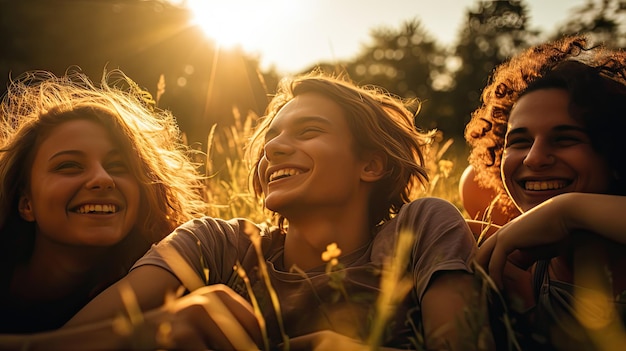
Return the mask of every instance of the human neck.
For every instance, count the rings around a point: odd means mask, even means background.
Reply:
[[[49,300],[61,298],[70,294],[87,280],[92,269],[100,260],[107,248],[99,248],[87,249],[83,247],[71,247],[50,242],[38,236],[36,240],[31,260],[16,268],[13,276],[11,289],[15,295],[28,300]]]
[[[347,254],[356,250],[369,242],[371,238],[366,211],[346,211],[340,212],[333,210],[310,212],[303,216],[289,219],[289,225],[285,239],[284,260],[284,268],[289,269],[294,265],[305,271],[319,266],[324,263],[321,257],[329,244],[336,243],[343,255]]]

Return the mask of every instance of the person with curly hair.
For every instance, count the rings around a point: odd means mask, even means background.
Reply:
[[[0,106],[0,238],[3,244],[1,250],[0,333],[29,333],[59,328],[95,296],[127,273],[133,263],[155,243],[167,235],[177,226],[207,212],[201,193],[202,180],[184,147],[174,117],[167,111],[158,110],[148,94],[120,71],[115,70],[105,74],[99,87],[78,71],[68,71],[63,77],[44,71],[28,72],[11,82]]]
[[[32,336],[31,345],[44,348],[65,345],[76,348],[131,348],[138,335],[144,335],[142,348],[237,349],[440,349],[471,350],[490,342],[488,326],[480,324],[480,318],[468,320],[481,294],[471,265],[477,246],[458,208],[441,198],[416,198],[428,180],[422,151],[432,135],[415,129],[414,116],[402,101],[375,87],[360,87],[348,80],[315,73],[284,81],[250,140],[248,155],[254,165],[250,177],[256,194],[264,199],[265,208],[279,215],[278,223],[262,225],[240,218],[227,220],[205,217],[185,223],[149,251],[122,280],[98,296],[57,333]],[[125,313],[121,290],[130,287],[141,311],[152,311],[139,316],[128,314],[133,333],[111,335],[117,313]],[[168,292],[182,288],[193,292],[178,299],[164,299]]]
[[[481,243],[477,259],[488,270],[488,274],[503,291],[523,349],[606,349],[620,344],[625,336],[616,331],[622,330],[626,307],[623,296],[626,290],[626,215],[626,164],[624,160],[626,120],[626,51],[606,49],[603,45],[591,46],[584,36],[572,36],[532,47],[497,67],[482,95],[482,104],[474,113],[466,129],[466,139],[472,148],[469,160],[475,171],[477,184],[500,195],[498,203],[505,210],[513,205],[521,213]]]

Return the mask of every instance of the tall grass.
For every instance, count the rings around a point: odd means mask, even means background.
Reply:
[[[252,165],[248,164],[244,157],[244,149],[252,133],[254,123],[258,117],[253,113],[248,113],[243,119],[238,109],[233,109],[233,124],[218,131],[216,125],[212,127],[207,136],[207,153],[203,165],[206,177],[205,181],[204,196],[209,205],[209,216],[220,218],[247,218],[257,223],[266,222],[269,214],[264,208],[261,199],[257,198],[251,190],[249,176]],[[217,164],[215,160],[220,160],[221,164]]]

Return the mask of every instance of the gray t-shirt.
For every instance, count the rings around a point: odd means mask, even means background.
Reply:
[[[471,271],[470,264],[476,249],[474,238],[459,210],[448,202],[437,198],[423,198],[404,205],[398,215],[378,228],[369,244],[340,258],[342,268],[329,274],[325,272],[325,265],[304,272],[282,267],[285,235],[276,228],[258,226],[244,219],[223,220],[207,217],[192,220],[181,226],[155,246],[167,245],[175,248],[195,273],[207,284],[225,284],[250,301],[250,294],[243,281],[233,268],[238,263],[247,273],[253,292],[263,312],[271,342],[275,345],[281,342],[276,316],[264,282],[258,275],[259,258],[248,233],[251,226],[261,234],[262,258],[266,263],[271,284],[277,295],[286,332],[290,338],[317,331],[330,329],[351,337],[366,339],[376,314],[376,301],[380,291],[381,270],[386,259],[394,256],[394,246],[401,228],[407,228],[415,235],[406,272],[412,280],[413,287],[386,325],[383,341],[383,346],[413,348],[416,333],[421,333],[420,302],[432,276],[441,271]],[[156,265],[176,274],[158,249],[153,248],[133,266]]]

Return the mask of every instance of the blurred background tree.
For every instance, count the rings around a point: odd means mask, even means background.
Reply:
[[[459,68],[453,74],[454,85],[448,96],[452,114],[444,114],[438,119],[440,128],[446,130],[455,137],[462,137],[465,124],[469,121],[470,115],[480,103],[480,94],[494,68],[520,50],[527,48],[535,42],[538,32],[528,28],[528,14],[527,6],[521,1],[478,1],[476,10],[469,9],[467,13],[467,21],[462,30],[454,50],[454,54],[459,60]]]
[[[190,143],[206,150],[207,132],[213,124],[227,126],[233,124],[232,111],[234,107],[245,113],[251,111],[260,115],[266,107],[267,99],[264,77],[258,70],[258,60],[239,49],[222,50],[196,27],[190,25],[190,12],[164,1],[148,0],[0,0],[0,89],[4,92],[9,79],[16,78],[24,71],[36,69],[48,70],[61,75],[71,66],[78,67],[95,81],[99,81],[105,69],[119,68],[155,96],[160,77],[165,90],[159,101],[160,107],[172,110]],[[276,77],[269,80],[275,84]]]
[[[555,38],[561,35],[561,33],[586,33],[595,41],[605,43],[607,46],[615,48],[626,48],[626,1],[622,0],[590,0],[586,4],[576,8],[571,9],[569,20],[557,28],[550,38]]]

